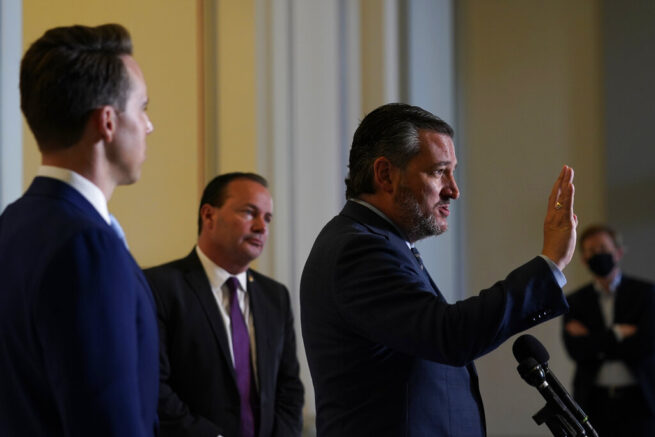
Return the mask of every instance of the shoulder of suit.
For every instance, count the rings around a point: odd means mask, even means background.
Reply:
[[[253,269],[247,269],[247,279],[249,284],[252,283],[267,288],[278,288],[282,289],[286,291],[286,286],[280,282]]]
[[[143,269],[144,273],[147,277],[158,276],[165,276],[175,274],[179,274],[188,271],[194,267],[198,267],[203,268],[196,256],[195,263],[191,255],[190,255],[183,258],[181,258]]]
[[[366,233],[378,235],[388,240],[393,237],[401,238],[396,235],[390,223],[386,222],[383,218],[378,216],[372,211],[366,210],[366,217],[356,216],[342,212],[339,217],[343,220],[347,220],[355,232],[366,232]]]
[[[620,285],[619,284],[620,289],[625,288],[629,290],[639,290],[650,291],[655,293],[655,285],[651,282],[638,278],[630,276],[626,276],[625,273],[622,277]]]

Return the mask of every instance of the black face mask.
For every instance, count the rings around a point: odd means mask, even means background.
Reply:
[[[611,253],[600,253],[594,255],[587,260],[588,267],[596,276],[601,277],[605,277],[612,271],[615,266],[615,262]]]

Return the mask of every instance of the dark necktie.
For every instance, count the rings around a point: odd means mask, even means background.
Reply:
[[[416,247],[411,247],[411,250],[414,255],[416,258],[422,270],[425,270],[425,267],[422,261],[422,259],[420,253]]]
[[[237,294],[238,286],[238,282],[237,278],[232,276],[226,281],[230,294],[230,308],[231,330],[234,359],[235,372],[240,396],[241,416],[241,437],[254,437],[254,420],[250,397],[251,393],[251,367],[249,335],[246,323],[243,315],[240,309]]]
[[[415,257],[422,271],[429,281],[435,292],[439,298],[445,301],[445,299],[432,279],[429,274],[422,260],[420,253],[416,247],[411,247],[411,250]]]

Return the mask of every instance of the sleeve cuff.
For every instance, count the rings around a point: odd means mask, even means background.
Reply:
[[[546,261],[554,277],[560,288],[563,288],[567,282],[566,278],[562,272],[553,261],[546,256],[542,254],[538,255]]]

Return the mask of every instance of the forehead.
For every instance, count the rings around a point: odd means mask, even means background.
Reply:
[[[266,203],[270,204],[272,201],[269,190],[258,182],[248,179],[242,178],[231,180],[225,188],[225,199],[226,203],[230,201],[234,202],[249,203]]]
[[[146,95],[146,86],[144,77],[141,69],[136,61],[132,56],[128,55],[122,55],[121,58],[125,66],[127,71],[130,78],[130,83],[131,87],[130,92],[132,94]]]
[[[412,159],[422,166],[447,165],[454,167],[457,165],[457,160],[452,139],[448,135],[433,131],[425,130],[419,131],[420,152]]]
[[[611,237],[608,233],[604,232],[599,232],[589,236],[583,241],[582,246],[583,250],[600,247],[607,248],[615,248],[615,245]]]

